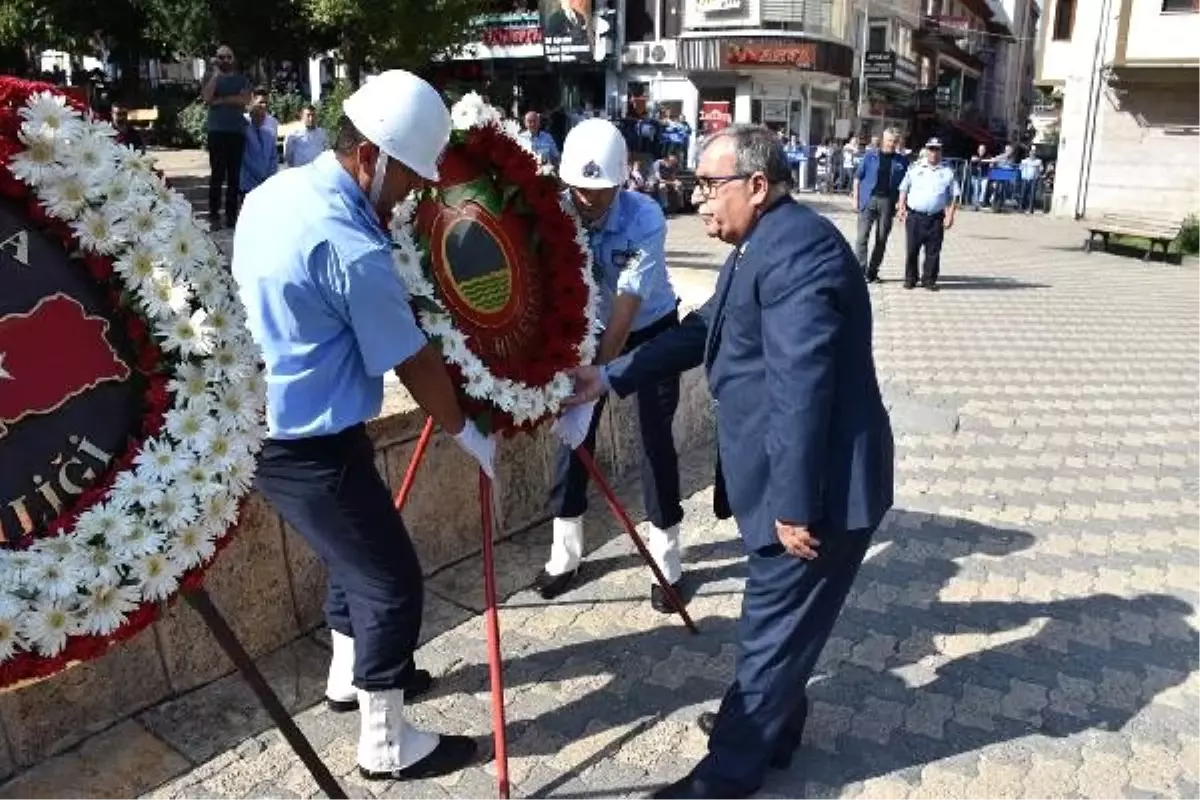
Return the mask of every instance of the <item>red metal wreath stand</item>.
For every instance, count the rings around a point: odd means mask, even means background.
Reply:
[[[497,776],[498,796],[507,800],[510,795],[507,761],[503,677],[497,597],[494,570],[494,523],[492,481],[480,469],[480,499],[483,541],[482,545],[485,599],[485,622],[487,638],[495,757]],[[585,448],[579,447],[574,451],[591,478],[603,494],[608,506],[633,543],[684,624],[692,634],[699,633],[680,597],[667,580],[650,554],[608,481],[603,476],[591,455]],[[425,455],[434,431],[433,419],[427,417],[395,501],[396,510],[402,511],[408,499],[418,469]]]

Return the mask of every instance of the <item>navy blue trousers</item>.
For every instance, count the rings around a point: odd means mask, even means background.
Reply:
[[[739,628],[739,649],[734,681],[723,698],[709,742],[709,752],[693,772],[712,786],[731,794],[752,793],[761,786],[772,754],[781,748],[792,749],[799,745],[802,731],[806,687],[866,553],[873,529],[820,535],[819,557],[809,562],[789,555],[779,544],[750,553]]]
[[[394,508],[391,492],[374,465],[374,447],[361,424],[338,434],[297,440],[267,440],[260,455],[256,481],[257,488],[281,516],[308,543],[326,565],[329,581],[324,613],[330,628],[355,639],[354,686],[367,692],[403,688],[412,674],[423,609],[423,577],[418,558],[399,513]]]
[[[673,376],[660,382],[643,387],[636,394],[639,430],[642,448],[641,481],[647,518],[657,528],[665,530],[680,523],[683,518],[678,460],[672,429],[672,425],[680,395],[680,377]],[[584,467],[569,448],[560,444],[556,457],[554,483],[551,493],[551,507],[556,517],[571,518],[582,516],[587,511],[587,492],[589,477]],[[628,352],[657,335],[679,324],[678,311],[672,311],[658,321],[629,335],[624,352]],[[602,397],[597,403],[589,430],[583,445],[590,453],[595,453],[595,440],[606,398]]]

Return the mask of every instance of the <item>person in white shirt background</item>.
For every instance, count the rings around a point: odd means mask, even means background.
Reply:
[[[316,114],[314,105],[305,105],[300,112],[300,120],[304,127],[289,133],[284,141],[283,156],[285,164],[289,167],[297,167],[307,165],[328,148],[327,136],[324,130],[316,126]]]

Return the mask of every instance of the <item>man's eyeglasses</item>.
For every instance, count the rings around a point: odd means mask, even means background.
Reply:
[[[736,174],[738,175],[720,176],[705,176],[696,178],[696,190],[704,197],[713,196],[718,189],[722,186],[733,181],[750,179],[753,174]]]

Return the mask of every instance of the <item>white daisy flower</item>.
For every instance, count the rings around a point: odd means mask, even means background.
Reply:
[[[167,238],[164,249],[167,260],[182,269],[198,265],[205,256],[202,235],[193,225],[182,225],[175,228],[172,234]]]
[[[143,477],[153,482],[168,484],[176,474],[189,466],[191,462],[189,452],[176,448],[164,437],[155,439],[149,439],[144,442],[141,450],[135,458],[134,463],[142,472]]]
[[[48,172],[40,191],[40,199],[49,214],[65,221],[75,220],[88,205],[87,185],[74,171],[55,168]]]
[[[249,491],[252,484],[256,464],[253,457],[248,454],[236,454],[229,464],[223,471],[224,483],[230,493],[239,497]]]
[[[142,301],[147,315],[159,319],[169,319],[190,310],[189,293],[186,284],[174,281],[167,270],[157,267],[148,280],[141,282],[138,288],[138,294]]]
[[[211,559],[215,552],[216,541],[214,536],[202,526],[194,524],[182,527],[173,539],[169,558],[185,570],[196,567]]]
[[[72,168],[82,174],[92,190],[98,193],[112,178],[115,167],[115,159],[111,142],[96,136],[80,136],[70,147],[71,162]]]
[[[118,157],[123,170],[148,176],[152,176],[156,158],[149,154],[144,154],[130,147],[120,147]]]
[[[139,593],[136,586],[128,586],[98,583],[90,587],[81,604],[81,632],[91,634],[106,636],[114,632],[124,623],[126,615],[135,610],[139,604]]]
[[[168,433],[180,444],[186,443],[189,448],[193,450],[202,449],[212,435],[216,433],[217,423],[214,419],[201,411],[188,407],[169,410],[165,416],[165,423]],[[184,470],[177,474],[183,474]]]
[[[148,511],[150,518],[166,529],[173,530],[195,521],[198,515],[198,510],[193,497],[184,494],[180,491],[175,490],[166,493],[153,504]],[[182,470],[179,475],[183,474]]]
[[[217,390],[215,404],[220,413],[220,426],[228,433],[255,425],[259,420],[259,413],[254,396],[248,394],[245,389],[234,383]]]
[[[114,557],[126,565],[144,555],[161,550],[165,542],[165,535],[160,531],[154,530],[140,520],[131,523],[125,535],[118,540],[110,540],[110,544]]]
[[[86,209],[82,212],[72,226],[82,246],[87,249],[106,255],[116,253],[120,246],[120,241],[114,228],[114,219],[106,211]]]
[[[238,501],[229,493],[219,493],[204,499],[201,504],[203,513],[203,519],[206,526],[212,526],[220,534],[237,522],[239,508]]]
[[[223,378],[222,383],[233,385],[249,376],[256,367],[244,358],[237,347],[228,343],[214,348],[209,357],[209,361]]]
[[[37,589],[40,596],[53,600],[64,600],[77,594],[79,579],[69,567],[69,562],[53,556],[47,556],[38,560],[30,575],[30,581]]]
[[[187,400],[192,400],[206,397],[208,382],[205,369],[203,366],[184,361],[177,369],[174,377],[168,384],[169,391]]]
[[[170,232],[167,218],[163,213],[161,207],[148,198],[142,197],[136,197],[130,203],[128,209],[124,215],[126,226],[130,233],[131,240],[140,243],[160,243],[165,242]]]
[[[164,491],[163,486],[147,477],[147,470],[142,469],[119,471],[114,482],[111,502],[116,506],[128,509],[135,505],[147,509]],[[126,539],[140,523],[129,521],[130,527],[125,536]]]
[[[125,172],[115,172],[105,183],[101,191],[108,205],[121,207],[121,218],[125,218],[129,209],[127,208],[132,196],[132,182]]]
[[[230,430],[226,430],[228,426],[223,419],[219,430],[210,437],[201,455],[204,462],[209,465],[214,472],[219,473],[224,471],[235,459],[238,452],[234,445]]]
[[[155,552],[146,555],[134,563],[132,573],[140,585],[143,600],[157,601],[164,600],[171,596],[177,587],[182,568],[162,553]]]
[[[55,656],[65,647],[69,635],[76,633],[77,627],[75,620],[61,601],[42,601],[33,604],[25,613],[21,621],[20,633],[24,639],[28,641],[37,652],[44,656]]]
[[[130,521],[124,511],[111,502],[107,502],[89,509],[80,516],[75,527],[75,538],[84,541],[90,540],[94,537],[115,538],[120,538],[128,532]]]
[[[62,139],[71,139],[82,130],[82,121],[78,113],[68,107],[66,97],[49,92],[43,92],[29,98],[25,107],[19,109],[19,115],[23,121],[23,127],[31,131]]]
[[[58,163],[59,153],[58,142],[50,136],[39,134],[28,134],[23,131],[18,135],[26,149],[13,156],[9,163],[9,169],[17,179],[36,187],[44,183]]]
[[[157,325],[157,333],[163,340],[164,349],[176,351],[183,356],[206,355],[212,352],[213,338],[212,332],[206,321],[207,313],[202,309],[194,312],[189,316],[178,315],[167,321],[159,321]]]
[[[81,583],[89,583],[96,580],[104,582],[120,582],[120,570],[124,565],[117,559],[105,540],[98,542],[94,539],[92,543],[76,547],[74,554],[64,562]]]
[[[8,615],[0,614],[0,663],[12,657],[23,645],[19,632],[19,627],[17,621],[17,615]]]

